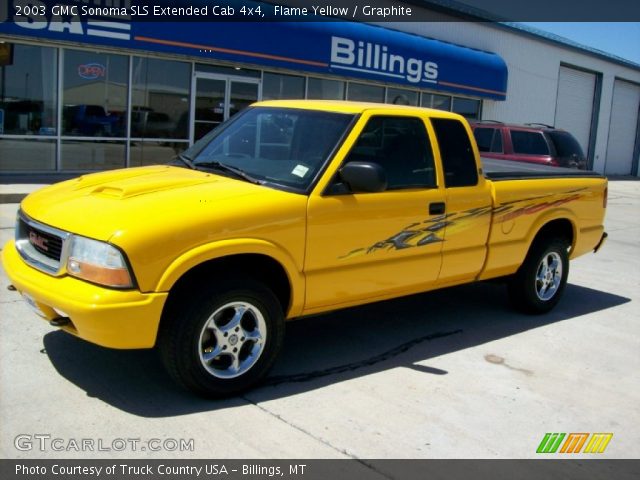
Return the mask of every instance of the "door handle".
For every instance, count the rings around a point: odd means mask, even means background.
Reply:
[[[429,204],[429,214],[432,215],[439,215],[444,214],[446,210],[446,206],[444,202],[435,202]]]

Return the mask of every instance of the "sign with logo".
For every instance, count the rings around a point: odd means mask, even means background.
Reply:
[[[573,454],[581,453],[600,454],[604,452],[614,434],[612,433],[568,433],[546,433],[538,447],[535,453],[552,454],[557,453],[568,454],[575,453]]]
[[[362,79],[415,88],[425,88],[499,100],[506,99],[507,67],[502,58],[495,54],[367,24],[344,21],[294,22],[217,22],[214,29],[207,21],[177,21],[172,23],[151,21],[136,21],[137,16],[128,0],[95,0],[88,6],[77,0],[8,0],[8,11],[0,13],[0,33],[22,36],[28,39],[44,39],[83,43],[88,46],[106,46],[123,49],[123,53],[142,51],[217,60],[257,67],[273,67],[308,73],[328,74],[348,79]],[[82,78],[94,79],[105,73],[103,65],[91,64],[77,71]],[[249,0],[228,0],[230,6],[262,7],[266,10],[274,7]],[[15,7],[27,3],[33,7],[23,16],[15,16]],[[205,4],[204,0],[190,0],[189,4]],[[63,9],[63,3],[76,8]],[[187,4],[177,0],[171,4]]]
[[[98,78],[105,77],[106,72],[106,68],[104,65],[97,63],[89,63],[87,64],[83,64],[78,66],[78,74],[81,78],[89,80],[93,80]]]

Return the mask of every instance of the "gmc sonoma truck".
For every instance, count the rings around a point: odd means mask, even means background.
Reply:
[[[116,349],[158,348],[169,374],[183,386],[208,397],[233,394],[253,386],[267,374],[283,344],[285,320],[464,283],[503,277],[514,306],[530,314],[550,311],[562,297],[571,259],[598,249],[606,237],[603,226],[607,197],[607,180],[593,172],[498,162],[493,167],[483,166],[469,124],[460,116],[449,112],[392,105],[317,101],[273,101],[256,103],[202,138],[170,164],[89,174],[44,188],[24,198],[18,214],[15,239],[2,250],[3,265],[17,290],[51,324],[88,341]]]

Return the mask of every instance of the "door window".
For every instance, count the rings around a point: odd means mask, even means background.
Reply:
[[[474,130],[474,135],[480,152],[503,153],[502,138],[502,132],[500,129],[492,128],[479,127]]]
[[[408,117],[391,117],[377,116],[370,119],[361,134],[355,145],[345,161],[360,161],[378,163],[385,171],[389,190],[411,188],[427,188],[436,186],[433,155],[427,132],[421,119]]]

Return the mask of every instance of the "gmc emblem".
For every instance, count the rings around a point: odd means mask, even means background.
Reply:
[[[48,245],[47,247],[48,240],[43,237],[32,231],[30,232],[29,233],[29,242],[33,245],[38,247],[43,250],[48,251]]]

